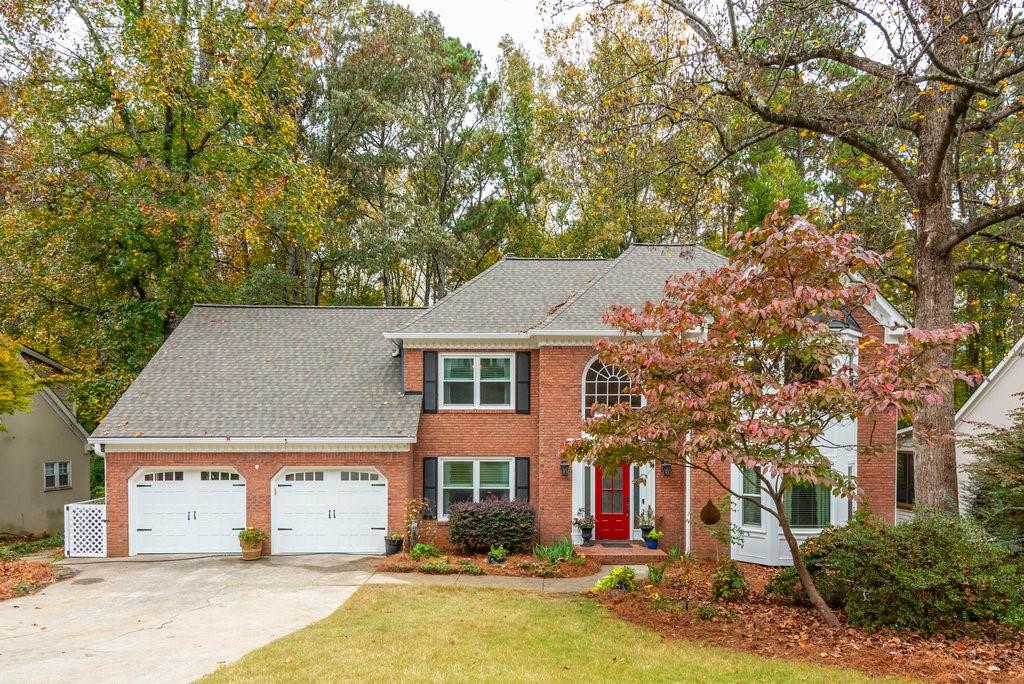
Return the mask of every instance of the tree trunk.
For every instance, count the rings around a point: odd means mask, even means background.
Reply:
[[[776,502],[776,507],[780,512],[777,516],[792,557],[794,566],[797,572],[804,590],[809,600],[819,613],[826,624],[833,627],[839,627],[840,623],[837,617],[818,592],[801,554],[798,542],[793,534],[785,514],[781,513],[782,508],[781,502]]]
[[[916,502],[953,511],[958,510],[957,467],[955,445],[952,439],[955,411],[953,381],[945,380],[941,400],[934,404],[921,406],[914,417],[914,465]],[[924,331],[950,328],[954,322],[954,287],[955,267],[952,256],[936,247],[952,234],[951,209],[944,197],[920,207],[917,234],[915,325]],[[953,368],[953,347],[940,347],[922,356],[921,363],[926,368]]]

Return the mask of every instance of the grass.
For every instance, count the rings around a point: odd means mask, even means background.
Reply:
[[[813,665],[763,659],[747,653],[707,648],[689,642],[663,639],[655,633],[614,618],[594,600],[582,597],[558,598],[505,590],[426,586],[365,585],[346,604],[328,618],[252,652],[237,662],[223,667],[202,680],[208,684],[223,682],[307,682],[330,681],[388,682],[508,681],[559,682],[683,681],[716,682],[863,682],[871,679],[858,673]]]
[[[64,542],[62,534],[56,534],[44,538],[31,541],[20,540],[0,543],[0,559],[11,559],[25,556],[40,551],[57,548],[62,548]]]

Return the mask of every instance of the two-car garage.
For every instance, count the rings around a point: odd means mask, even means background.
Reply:
[[[141,470],[129,480],[129,554],[214,553],[235,553],[239,551],[237,533],[246,526],[246,501],[261,498],[246,490],[252,486],[234,468],[222,467],[189,468],[164,467]],[[284,468],[269,482],[271,548],[274,553],[383,553],[387,528],[387,481],[375,468],[318,468]]]

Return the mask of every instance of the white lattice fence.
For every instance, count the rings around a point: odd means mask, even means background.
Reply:
[[[91,500],[65,505],[65,557],[105,557],[107,546],[106,511],[105,498]]]

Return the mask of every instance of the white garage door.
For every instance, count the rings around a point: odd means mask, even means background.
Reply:
[[[387,483],[380,474],[369,470],[303,469],[282,472],[272,482],[272,548],[274,553],[384,553],[387,521]]]
[[[192,470],[168,469],[138,473],[129,483],[131,519],[131,554],[160,553],[222,553],[239,552],[238,531],[245,527],[246,515],[245,482],[237,472],[225,469]]]

